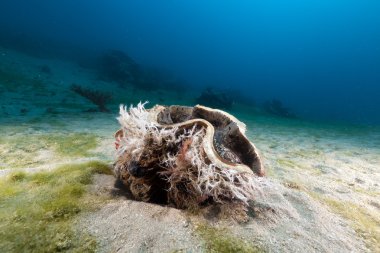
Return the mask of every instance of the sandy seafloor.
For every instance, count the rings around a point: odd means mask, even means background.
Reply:
[[[256,200],[276,212],[251,219],[247,224],[239,225],[224,221],[213,221],[216,226],[227,226],[239,237],[259,243],[270,252],[380,252],[380,128],[333,124],[314,123],[296,119],[284,119],[263,114],[237,104],[231,113],[246,123],[250,140],[255,143],[262,157],[268,175]],[[117,118],[118,106],[115,102],[109,106],[113,113],[90,113],[84,111],[94,107],[85,99],[71,92],[69,88],[73,83],[102,90],[112,91],[115,100],[129,104],[149,100],[151,104],[191,104],[196,94],[165,91],[145,91],[129,88],[121,88],[116,84],[98,80],[95,74],[72,63],[63,61],[38,59],[0,47],[0,177],[18,169],[32,172],[38,170],[52,170],[59,164],[95,159],[112,163],[114,154],[113,133],[118,129]],[[101,247],[99,251],[108,252],[116,249],[127,252],[171,250],[180,247],[196,252],[200,250],[191,241],[191,226],[180,226],[188,217],[181,211],[159,206],[148,208],[152,204],[138,203],[123,199],[112,202],[99,211],[83,218],[98,222],[84,222],[86,229],[99,238]],[[140,209],[140,218],[125,226],[120,225],[120,217],[108,215],[111,209],[113,213]],[[96,139],[96,146],[87,151],[86,139]],[[48,74],[40,71],[41,65],[48,65],[53,73]],[[133,226],[137,227],[134,236],[123,235]],[[172,215],[173,221],[163,217],[163,212]],[[175,233],[161,233],[166,229],[177,229]],[[148,247],[145,240],[146,235],[150,235]],[[161,215],[157,223],[155,211]],[[117,236],[109,237],[111,229]],[[183,237],[177,241],[175,235]],[[162,243],[166,240],[175,244]]]

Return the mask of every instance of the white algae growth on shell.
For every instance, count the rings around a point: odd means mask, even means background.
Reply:
[[[245,125],[234,117],[226,112],[198,105],[194,107],[176,106],[163,106],[157,105],[147,111],[141,103],[134,107],[126,108],[121,105],[119,121],[121,128],[115,135],[117,151],[117,158],[114,168],[115,175],[130,191],[136,199],[174,205],[179,208],[188,208],[212,202],[224,203],[229,201],[245,203],[254,197],[256,191],[255,178],[264,175],[263,167],[255,146],[244,135]]]

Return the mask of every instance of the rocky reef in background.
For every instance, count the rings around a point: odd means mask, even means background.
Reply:
[[[99,78],[104,80],[118,83],[121,87],[132,86],[137,89],[148,91],[160,90],[165,89],[183,92],[188,88],[186,82],[185,82],[168,71],[155,67],[150,67],[139,64],[123,51],[117,50],[109,50],[102,53],[95,61],[94,67],[98,74]]]
[[[107,103],[109,103],[112,98],[112,94],[108,92],[96,90],[88,88],[86,88],[76,84],[73,84],[70,88],[72,91],[83,97],[87,99],[92,103],[97,106],[97,109],[91,109],[87,110],[90,112],[93,111],[106,112],[110,112],[110,110],[106,107]]]
[[[232,97],[227,95],[225,92],[216,90],[210,87],[202,91],[201,95],[197,98],[195,99],[196,103],[216,108],[222,109],[229,110],[232,108],[233,102],[234,101]]]
[[[104,105],[109,104],[113,107],[126,102],[126,96],[121,96],[121,92],[115,89],[111,84],[117,84],[120,89],[132,89],[139,94],[143,94],[142,98],[164,104],[169,100],[171,104],[191,105],[198,104],[229,111],[234,110],[236,105],[242,105],[257,113],[263,112],[277,117],[294,118],[295,114],[279,100],[275,99],[269,100],[263,104],[257,104],[252,96],[240,90],[223,88],[218,83],[202,90],[202,85],[190,83],[177,76],[170,71],[157,66],[147,66],[139,63],[124,51],[116,49],[106,50],[96,50],[65,42],[12,31],[7,31],[0,28],[0,46],[23,53],[46,62],[50,60],[63,60],[71,62],[78,67],[77,72],[90,71],[94,76],[95,82],[100,81],[101,86],[74,80],[68,84],[66,89],[87,99],[87,103],[95,105],[98,109],[86,109],[90,111],[106,112],[110,110]],[[46,78],[54,79],[54,67],[45,62],[37,66],[35,79],[41,82]],[[0,79],[5,79],[5,83],[10,81],[6,70],[0,70]],[[73,88],[72,83],[79,83],[80,85]],[[114,95],[111,101],[110,92]],[[132,99],[129,94],[127,100]],[[129,101],[135,103],[139,101]],[[49,108],[48,112],[53,111]],[[170,91],[170,95],[166,94]]]
[[[263,108],[266,113],[271,114],[275,116],[283,117],[288,118],[296,118],[296,115],[289,110],[291,109],[286,108],[280,100],[276,99],[266,101],[263,105]]]

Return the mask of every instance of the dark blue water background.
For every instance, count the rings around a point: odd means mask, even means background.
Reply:
[[[274,0],[257,0],[237,1],[217,0],[213,1],[197,0],[136,1],[118,0],[107,1],[101,0],[1,0],[0,5],[0,26],[8,31],[24,32],[36,36],[42,36],[79,44],[91,48],[114,48],[123,50],[140,63],[159,66],[171,70],[177,75],[188,81],[189,85],[200,88],[208,86],[239,89],[259,103],[276,97],[298,114],[304,117],[323,120],[343,120],[365,124],[380,124],[380,0],[321,0],[317,1],[293,0],[286,1]]]

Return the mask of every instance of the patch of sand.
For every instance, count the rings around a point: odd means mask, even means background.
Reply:
[[[120,194],[119,190],[113,186],[115,181],[114,177],[102,175],[96,178],[93,190],[101,194],[109,194],[118,196],[115,200],[103,207],[98,211],[84,217],[81,226],[95,236],[100,243],[99,252],[171,252],[175,250],[182,250],[186,252],[202,252],[202,242],[193,230],[199,225],[205,223],[218,228],[225,228],[236,237],[261,247],[270,252],[368,252],[365,245],[364,241],[357,237],[354,230],[342,219],[330,212],[323,206],[304,193],[296,190],[286,188],[277,182],[266,179],[260,179],[257,183],[262,191],[258,195],[257,200],[251,204],[250,211],[251,215],[247,223],[240,224],[233,220],[233,217],[220,219],[206,214],[202,215],[195,215],[185,211],[163,206],[131,200]]]
[[[116,195],[119,189],[113,187],[115,180],[113,176],[103,176],[95,177],[95,183],[92,190],[100,194],[112,194],[116,199],[99,210],[84,217],[81,226],[95,236],[99,244],[98,252],[172,252],[178,250],[184,250],[192,252],[199,252],[201,248],[199,240],[193,236],[193,231],[185,212],[173,208],[147,203],[130,200],[121,195]]]

